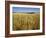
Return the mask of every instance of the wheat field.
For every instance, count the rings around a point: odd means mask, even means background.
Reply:
[[[13,13],[13,30],[35,30],[40,29],[40,14],[26,14],[22,13],[24,14],[20,13]]]

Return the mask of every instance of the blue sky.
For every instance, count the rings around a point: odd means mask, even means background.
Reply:
[[[40,8],[34,8],[22,7],[13,7],[12,9],[13,13],[18,12],[40,12]]]

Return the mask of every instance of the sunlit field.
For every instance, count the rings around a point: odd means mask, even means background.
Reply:
[[[36,30],[40,29],[40,14],[28,14],[22,13],[24,14],[20,13],[13,13],[13,28],[14,32],[16,30]]]

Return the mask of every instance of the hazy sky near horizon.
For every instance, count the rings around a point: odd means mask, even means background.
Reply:
[[[18,12],[38,12],[36,13],[40,12],[40,8],[35,8],[23,7],[12,7],[12,11],[13,13]]]

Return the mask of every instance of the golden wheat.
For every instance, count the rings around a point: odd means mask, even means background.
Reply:
[[[18,13],[14,13],[13,16],[13,21],[14,19],[13,24],[13,30],[28,30],[37,29],[38,27],[38,20],[39,22],[38,17],[39,17],[40,19],[39,14],[24,14]]]

